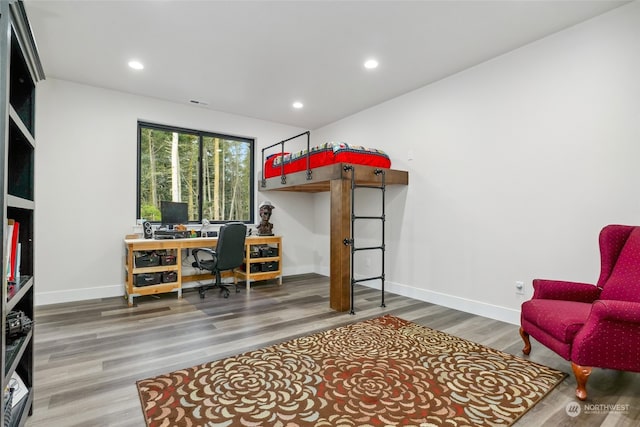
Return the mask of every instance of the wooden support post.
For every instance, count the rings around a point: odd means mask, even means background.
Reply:
[[[350,271],[350,246],[345,245],[343,241],[350,238],[351,216],[351,196],[350,180],[342,179],[331,180],[330,189],[330,202],[331,216],[330,225],[331,229],[330,234],[330,308],[340,312],[348,311],[350,307],[350,288],[351,284]]]

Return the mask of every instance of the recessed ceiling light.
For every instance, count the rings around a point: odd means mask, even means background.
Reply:
[[[377,68],[379,64],[377,63],[379,62],[374,59],[369,59],[364,63],[364,67],[368,69],[373,69]]]
[[[297,101],[292,104],[293,108],[300,109],[304,107],[302,106],[304,106],[302,102]]]
[[[136,70],[140,70],[144,69],[144,65],[140,62],[136,60],[132,60],[128,62],[129,67]]]

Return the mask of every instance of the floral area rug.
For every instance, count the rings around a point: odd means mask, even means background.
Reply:
[[[481,345],[392,316],[385,316],[356,323],[231,357],[136,382],[147,426],[280,426],[284,427],[307,426],[482,426],[511,425],[566,377],[564,373]]]

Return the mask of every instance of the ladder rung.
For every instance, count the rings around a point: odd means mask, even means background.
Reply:
[[[382,250],[385,248],[382,246],[377,246],[373,247],[367,247],[353,248],[353,251],[370,250]]]
[[[375,276],[377,277],[372,277],[355,280],[352,280],[353,285],[354,284],[366,281],[377,280],[382,280],[383,278],[383,276]]]
[[[354,216],[351,218],[356,219],[376,219],[381,220],[385,219],[384,216]]]
[[[366,185],[365,185],[355,185],[354,188],[366,188],[377,189],[381,189],[381,190],[385,188],[385,186]]]

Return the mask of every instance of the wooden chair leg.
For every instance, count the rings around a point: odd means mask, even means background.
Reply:
[[[531,345],[529,336],[528,332],[527,334],[521,326],[519,330],[519,331],[522,338],[524,342],[524,346],[523,350],[522,350],[525,355],[529,355],[531,350]]]
[[[571,364],[576,380],[577,384],[576,393],[575,392],[577,398],[583,401],[587,398],[586,384],[593,368],[578,365],[573,362]]]

